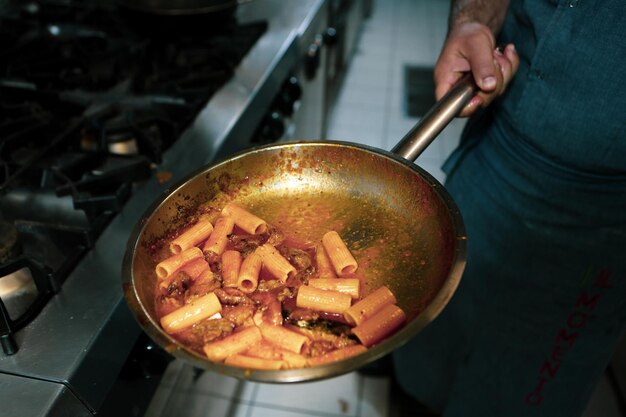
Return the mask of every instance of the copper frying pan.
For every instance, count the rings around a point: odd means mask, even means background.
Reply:
[[[459,112],[475,93],[475,86],[467,77],[432,108],[391,152],[346,142],[304,142],[266,146],[238,154],[222,162],[198,170],[165,193],[148,209],[131,234],[123,263],[123,285],[125,297],[131,309],[146,333],[173,355],[199,367],[239,378],[263,382],[293,382],[317,380],[346,373],[384,356],[413,337],[439,314],[455,291],[465,266],[466,238],[461,215],[445,189],[430,175],[412,162]],[[276,371],[243,369],[215,363],[184,347],[161,330],[155,313],[154,298],[155,285],[153,247],[200,209],[221,208],[227,201],[236,201],[285,231],[315,239],[328,230],[337,230],[358,259],[365,264],[365,294],[385,283],[397,296],[399,305],[407,314],[407,324],[394,335],[360,355],[324,366]]]

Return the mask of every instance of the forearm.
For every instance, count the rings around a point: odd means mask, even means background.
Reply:
[[[464,23],[479,23],[488,27],[494,35],[498,34],[503,24],[509,3],[509,0],[453,0],[450,11],[449,20],[449,31],[451,31],[456,27]]]

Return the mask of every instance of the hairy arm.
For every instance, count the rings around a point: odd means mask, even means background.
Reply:
[[[517,70],[519,59],[513,45],[509,44],[502,50],[496,48],[495,38],[502,27],[508,6],[508,0],[454,0],[451,6],[447,38],[435,67],[436,98],[441,98],[458,80],[465,73],[471,71],[475,81],[481,91],[471,101],[460,115],[467,116],[471,114],[479,107],[485,107],[503,92]]]
[[[451,6],[448,25],[450,29],[462,23],[469,22],[476,22],[481,23],[490,29],[496,35],[500,30],[504,21],[509,2],[508,0],[454,0]]]

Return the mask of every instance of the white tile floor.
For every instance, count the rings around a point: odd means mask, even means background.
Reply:
[[[144,417],[286,417],[290,416],[355,417],[383,417],[388,415],[388,403],[389,381],[384,378],[365,377],[356,373],[351,373],[324,381],[318,382],[287,385],[246,382],[209,372],[199,372],[192,367],[179,361],[174,361],[169,367],[147,412]]]
[[[346,76],[329,121],[328,139],[353,141],[388,150],[419,120],[405,116],[403,103],[403,73],[405,65],[433,66],[444,38],[449,2],[445,0],[380,0],[375,2],[372,16],[365,22],[357,49]],[[245,382],[208,372],[197,374],[191,366],[175,361],[170,366],[145,416],[150,417],[271,417],[315,416],[384,417],[390,416],[389,385],[388,379],[367,377],[354,373],[319,382],[290,385],[280,385]],[[456,146],[464,121],[453,121],[418,159],[417,163],[441,182],[445,179],[440,167],[443,161]],[[600,383],[584,417],[620,417],[610,385],[605,377]]]

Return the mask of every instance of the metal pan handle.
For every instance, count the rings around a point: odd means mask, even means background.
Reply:
[[[453,119],[457,116],[468,103],[478,90],[478,88],[472,78],[471,73],[466,73],[459,81],[445,96],[440,99],[400,141],[392,150],[392,152],[410,161],[415,161],[418,157],[450,122]]]

